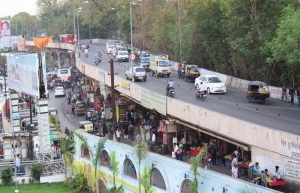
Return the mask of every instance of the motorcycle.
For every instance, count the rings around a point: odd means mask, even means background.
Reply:
[[[200,92],[199,88],[197,91],[196,89],[196,98],[198,98],[202,101],[206,101],[205,100],[207,97],[207,91],[205,90],[201,90]]]
[[[101,57],[99,57],[95,59],[95,65],[99,65],[97,64],[101,63],[102,60]]]
[[[175,95],[175,88],[171,87],[173,88],[169,88],[166,94],[166,95],[170,97],[174,97]]]

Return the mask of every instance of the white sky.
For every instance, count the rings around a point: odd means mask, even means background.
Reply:
[[[35,15],[36,13],[37,6],[36,4],[37,0],[0,0],[0,17],[9,16],[13,16],[18,13],[21,12],[26,12],[32,15]]]

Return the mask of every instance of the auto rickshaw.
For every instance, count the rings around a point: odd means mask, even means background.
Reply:
[[[247,95],[248,100],[249,104],[251,102],[257,102],[265,104],[268,103],[269,100],[268,100],[270,96],[270,92],[267,84],[263,82],[259,81],[251,81],[250,83],[249,81]]]
[[[94,132],[93,127],[93,123],[90,121],[80,121],[79,124],[80,126],[79,127],[80,129],[84,129],[85,131],[89,133],[93,133]]]

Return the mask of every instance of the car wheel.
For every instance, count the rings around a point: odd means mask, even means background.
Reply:
[[[210,94],[211,94],[209,86],[207,89],[207,93]]]
[[[144,81],[145,83],[147,79],[147,78],[145,76]]]

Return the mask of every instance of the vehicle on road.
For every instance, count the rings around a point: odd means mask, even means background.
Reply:
[[[111,54],[113,49],[115,48],[115,45],[112,43],[106,43],[106,50],[108,54]]]
[[[129,56],[128,51],[124,50],[118,50],[116,56],[117,61],[120,62],[128,62],[129,60]]]
[[[76,35],[72,34],[62,34],[60,35],[59,36],[59,43],[62,43],[75,44],[75,43],[77,40]]]
[[[166,94],[168,96],[173,98],[175,95],[175,89],[176,88],[173,87],[169,88]]]
[[[205,100],[207,97],[207,92],[208,91],[204,90],[197,89],[196,92],[196,98],[198,98],[202,101],[206,101]]]
[[[155,52],[157,53],[151,53],[150,56],[150,70],[152,74],[152,76],[156,75],[157,76],[165,76],[170,77],[171,71],[171,65],[167,55],[160,52]]]
[[[186,80],[184,81],[190,81],[194,82],[196,78],[200,76],[200,71],[199,73],[198,67],[197,65],[185,64],[181,64],[179,65],[178,66],[178,77],[184,79]]]
[[[75,105],[76,115],[79,116],[83,116],[85,113],[86,109],[86,105],[84,101],[77,100]]]
[[[93,123],[90,121],[80,121],[79,123],[79,127],[80,129],[84,129],[86,132],[91,133],[94,131],[93,128]]]
[[[62,68],[58,69],[57,77],[61,79],[61,80],[65,82],[69,82],[73,80],[72,71],[72,66],[68,67],[70,68]]]
[[[62,87],[56,87],[55,90],[55,97],[61,96],[65,96],[64,88]]]
[[[227,91],[227,89],[225,85],[217,76],[213,75],[202,75],[195,79],[195,88],[199,89],[201,82],[203,83],[203,87],[205,87],[208,94],[213,93],[226,93]]]
[[[268,85],[266,83],[259,81],[251,81],[250,83],[249,81],[247,93],[248,102],[254,102],[265,103],[263,104],[269,103],[270,92],[269,89]]]
[[[146,71],[145,71],[144,67],[136,66],[131,66],[133,67],[129,67],[125,74],[126,78],[127,79],[131,79],[134,83],[137,80],[141,80],[146,81],[147,79]]]
[[[150,56],[140,56],[139,59],[139,61],[137,62],[140,67],[144,67],[147,72],[151,71],[150,70]]]

